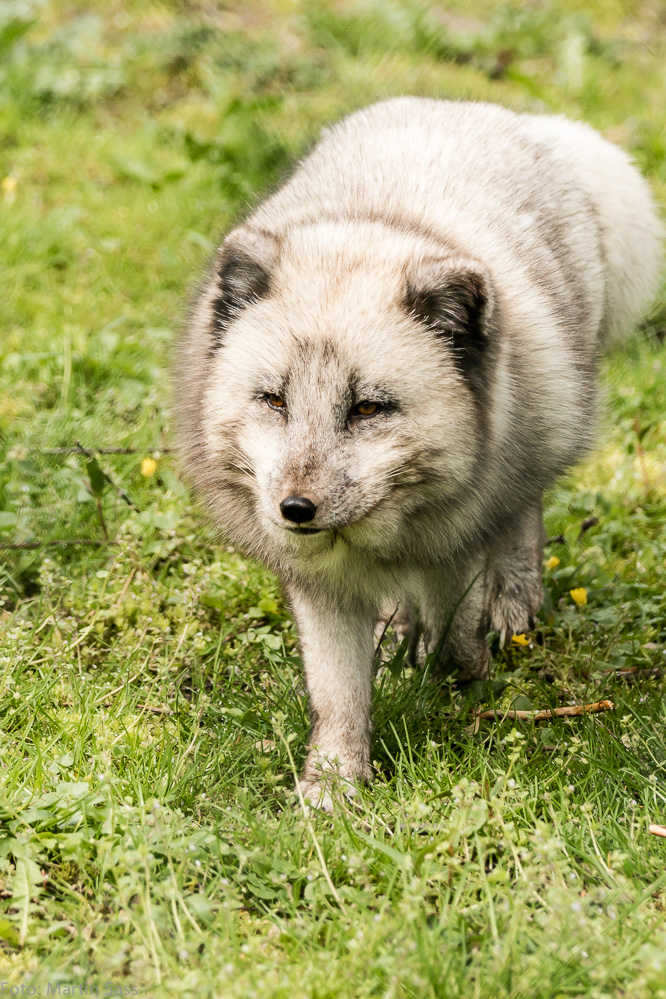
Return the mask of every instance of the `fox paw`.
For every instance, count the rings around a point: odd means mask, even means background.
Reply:
[[[504,591],[500,592],[491,603],[489,619],[489,629],[498,633],[501,648],[511,642],[513,636],[522,634],[534,628],[542,597],[540,586],[538,592],[532,593]]]
[[[302,779],[298,781],[299,796],[311,807],[328,812],[334,811],[334,796],[342,796],[350,800],[357,796],[359,784],[369,783],[373,776],[370,766],[361,760],[340,764],[338,754],[325,755],[313,752],[308,759]]]
[[[329,813],[333,813],[335,806],[334,790],[338,790],[339,794],[350,802],[358,796],[358,786],[347,780],[338,779],[333,782],[324,780],[298,780],[298,792],[306,807]]]

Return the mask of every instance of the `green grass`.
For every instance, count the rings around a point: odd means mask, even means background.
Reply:
[[[604,363],[607,409],[597,453],[548,496],[547,523],[558,565],[545,570],[546,601],[530,645],[494,654],[493,680],[462,692],[393,663],[377,680],[374,783],[354,809],[342,802],[335,816],[304,815],[292,788],[308,736],[307,708],[293,627],[272,576],[213,541],[181,484],[169,453],[168,352],[218,233],[277,179],[325,123],[354,107],[394,93],[473,97],[583,117],[633,152],[662,202],[666,199],[666,26],[658,6],[624,0],[507,5],[481,0],[428,9],[405,1],[318,3],[258,0],[212,11],[211,5],[17,0],[0,11],[0,150],[3,337],[0,346],[0,543],[42,546],[1,550],[0,683],[0,980],[62,995],[150,993],[190,997],[363,997],[460,999],[666,997],[666,841],[648,834],[650,822],[666,824],[666,369],[663,296],[641,337]],[[473,721],[472,707],[553,706],[606,699],[616,704],[608,714],[544,722]],[[130,454],[49,454],[77,442],[88,448],[131,447]],[[577,608],[569,590],[585,588],[588,604]],[[154,475],[141,474],[146,456],[156,460]],[[90,545],[43,545],[84,539]]]

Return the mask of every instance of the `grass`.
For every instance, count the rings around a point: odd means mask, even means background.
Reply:
[[[400,93],[472,97],[581,116],[632,151],[663,203],[666,196],[666,27],[660,7],[626,0],[505,5],[489,0],[427,8],[401,0],[322,3],[254,2],[212,10],[211,4],[14,0],[0,13],[0,237],[4,259],[2,342],[0,346],[0,542],[39,546],[3,549],[0,666],[0,978],[7,986],[65,995],[173,994],[182,997],[473,997],[478,999],[666,996],[666,841],[647,834],[649,822],[666,823],[666,360],[662,348],[665,296],[639,337],[604,363],[607,408],[598,451],[547,497],[548,557],[544,611],[529,645],[494,654],[493,680],[462,692],[393,663],[376,681],[374,758],[377,778],[356,809],[342,803],[334,817],[304,814],[292,789],[308,736],[307,710],[294,631],[273,577],[208,536],[169,457],[168,353],[189,295],[219,233],[299,155],[323,123],[373,99]],[[616,705],[608,714],[547,722],[472,721],[471,707],[546,707],[606,698]],[[131,448],[128,454],[52,453],[76,446]],[[579,587],[588,598],[579,608],[569,594]]]

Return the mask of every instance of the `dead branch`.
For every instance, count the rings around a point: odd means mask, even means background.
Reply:
[[[588,713],[597,713],[614,709],[613,701],[608,700],[582,705],[575,705],[543,710],[509,710],[502,712],[493,709],[475,713],[479,719],[508,719],[541,721],[559,717],[572,717],[581,716]]]

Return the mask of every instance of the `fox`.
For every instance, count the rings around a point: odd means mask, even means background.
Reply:
[[[282,581],[297,627],[313,726],[299,792],[314,807],[333,808],[333,785],[351,796],[371,777],[371,696],[377,631],[398,607],[394,624],[422,656],[432,654],[462,682],[489,675],[489,631],[503,644],[533,628],[542,601],[543,493],[558,477],[594,445],[598,405],[597,370],[603,350],[630,333],[653,300],[660,272],[662,228],[648,185],[628,155],[585,123],[553,115],[520,113],[489,103],[401,97],[362,108],[329,127],[288,179],[225,237],[198,294],[176,354],[175,405],[179,454],[185,473],[226,542],[268,566]]]

